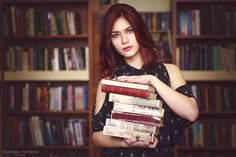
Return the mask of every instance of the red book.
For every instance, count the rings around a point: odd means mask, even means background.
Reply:
[[[123,112],[116,111],[112,110],[111,117],[112,119],[116,119],[121,120],[132,122],[143,124],[151,125],[159,127],[163,126],[162,125],[162,120],[161,118],[147,115],[136,114]]]
[[[111,93],[127,95],[132,96],[148,99],[156,99],[157,94],[154,93],[148,90],[144,90],[132,88],[116,86],[108,85],[102,85],[101,88],[102,92]]]
[[[155,91],[156,91],[154,87],[149,84],[144,84],[132,82],[122,81],[116,80],[102,79],[101,82],[102,85],[109,85],[123,87],[131,88],[136,89],[147,90],[152,92],[155,93]]]

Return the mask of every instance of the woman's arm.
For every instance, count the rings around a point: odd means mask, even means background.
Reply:
[[[149,83],[155,87],[157,92],[160,96],[175,113],[184,118],[190,121],[195,121],[198,116],[199,112],[198,111],[198,106],[194,98],[190,98],[174,90],[177,88],[181,86],[186,84],[186,81],[185,81],[181,71],[180,70],[176,65],[172,64],[165,64],[166,67],[170,77],[171,87],[170,87],[161,81],[155,76],[151,75],[131,76],[122,76],[117,78],[120,80],[125,80],[129,82]]]
[[[118,138],[110,136],[104,135],[102,131],[98,131],[93,133],[93,140],[96,145],[100,147],[145,147],[154,148],[156,145],[158,141],[156,137],[153,143],[149,142],[151,141],[151,138],[149,138],[145,141],[139,141],[134,137],[130,139],[126,139]],[[100,111],[104,103],[105,99],[106,93],[102,92],[101,90],[101,86],[99,83],[97,91],[96,100],[95,115]],[[107,113],[102,113],[105,114]]]

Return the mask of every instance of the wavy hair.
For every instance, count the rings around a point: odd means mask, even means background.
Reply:
[[[140,47],[140,51],[143,62],[144,63],[143,68],[151,68],[152,65],[157,62],[159,53],[154,41],[145,23],[139,13],[132,6],[125,4],[113,4],[109,9],[105,15],[103,20],[103,24],[101,37],[101,41],[99,51],[101,70],[101,78],[105,78],[110,77],[114,73],[116,64],[121,61],[123,60],[123,56],[122,56],[117,52],[115,50],[111,42],[111,37],[112,27],[117,18],[121,17],[122,16],[123,17],[129,22],[133,29],[138,43],[139,43]]]

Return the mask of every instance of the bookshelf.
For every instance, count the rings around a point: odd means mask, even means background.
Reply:
[[[1,156],[12,156],[16,155],[37,156],[76,156],[83,157],[94,156],[93,146],[91,134],[91,113],[93,105],[95,102],[95,95],[98,78],[97,62],[98,56],[96,44],[92,44],[96,41],[96,31],[94,23],[97,22],[94,17],[97,5],[94,5],[92,0],[37,0],[33,1],[29,0],[4,0],[0,2],[2,20],[1,21],[1,37],[0,41],[1,59],[0,87],[1,91],[0,99],[1,106],[0,110],[1,116],[0,128],[1,128]],[[19,133],[12,132],[19,129]]]
[[[3,99],[3,90],[4,92],[3,87],[3,65],[1,61],[0,62],[0,135],[2,138],[2,119],[3,111],[2,113]],[[3,42],[2,36],[0,36],[0,52],[2,52]],[[2,139],[0,142],[0,150],[2,150]],[[0,29],[2,30],[2,26],[1,28],[2,23],[0,21]],[[0,10],[2,10],[2,6],[0,2]],[[3,55],[1,54],[3,53],[0,53],[0,57],[1,59]],[[0,34],[2,34],[2,32],[1,30]]]
[[[236,102],[234,98],[235,97],[236,89],[235,85],[236,79],[235,53],[235,43],[236,31],[234,27],[235,23],[236,11],[232,6],[234,6],[236,1],[232,0],[172,0],[172,15],[173,59],[172,57],[173,63],[177,64],[183,71],[184,76],[197,96],[199,103],[200,114],[196,123],[185,132],[183,143],[176,147],[175,152],[175,157],[202,156],[234,156],[236,151],[235,138],[235,130]]]

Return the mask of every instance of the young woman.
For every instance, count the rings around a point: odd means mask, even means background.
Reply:
[[[144,22],[138,12],[132,7],[126,4],[116,4],[111,6],[104,18],[103,24],[104,24],[101,38],[100,51],[101,74],[101,78],[105,78],[123,80],[130,82],[148,83],[155,87],[159,99],[164,100],[164,108],[165,110],[163,122],[164,122],[164,127],[160,128],[158,136],[154,138],[154,142],[150,142],[150,137],[145,141],[136,140],[136,138],[126,139],[119,138],[103,135],[102,131],[105,124],[106,118],[111,118],[111,111],[113,107],[113,103],[108,101],[109,94],[103,93],[99,84],[97,92],[96,104],[92,115],[93,137],[94,143],[98,146],[103,147],[103,156],[106,157],[155,157],[169,157],[173,156],[173,148],[180,140],[185,128],[189,126],[198,116],[198,106],[189,87],[188,87],[180,70],[177,66],[170,64],[158,63],[158,51],[150,34]]]

